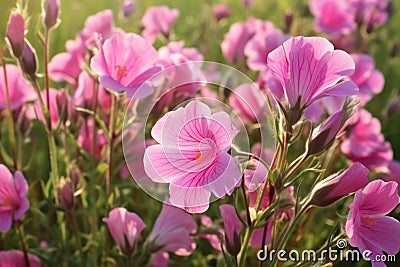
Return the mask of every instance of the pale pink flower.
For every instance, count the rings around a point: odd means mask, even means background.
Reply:
[[[19,58],[21,57],[24,50],[24,44],[25,32],[24,19],[20,13],[16,12],[12,12],[10,15],[7,27],[7,38],[9,42],[15,57]]]
[[[250,69],[255,70],[264,70],[267,66],[267,57],[269,53],[275,49],[291,36],[285,34],[280,30],[274,27],[273,23],[266,21],[253,20],[249,19],[247,23],[249,27],[256,26],[256,32],[254,36],[248,41],[244,49],[244,54],[247,58],[247,65]]]
[[[355,63],[355,70],[354,74],[349,77],[359,88],[359,94],[356,95],[360,100],[362,105],[364,105],[371,99],[373,94],[378,94],[382,91],[384,84],[384,78],[381,72],[375,69],[375,64],[374,59],[370,56],[366,54],[353,54],[352,57]]]
[[[111,37],[116,31],[113,20],[113,14],[112,10],[107,9],[88,17],[85,22],[84,28],[80,34],[82,41],[86,48],[90,50],[99,43],[103,43],[107,39]]]
[[[150,42],[154,42],[158,34],[161,34],[168,38],[172,27],[179,15],[179,9],[171,9],[166,6],[154,6],[156,7],[151,7],[147,9],[141,20],[141,24],[144,28],[142,33],[143,37],[147,39]]]
[[[355,19],[355,15],[352,7],[348,0],[310,0],[310,9],[312,13],[315,17],[315,24],[318,30],[334,35],[347,34],[351,33],[356,27]]]
[[[202,238],[208,240],[211,246],[219,253],[221,252],[221,240],[219,234],[210,233],[198,231],[196,235],[200,238]],[[213,225],[212,219],[209,217],[205,215],[199,215],[199,220],[201,225],[207,228],[211,228]],[[223,231],[222,229],[218,229],[219,233],[223,235]]]
[[[400,201],[398,193],[398,184],[395,182],[385,182],[381,180],[375,180],[367,185],[363,190],[358,191],[355,195],[354,200],[349,206],[350,210],[346,225],[346,232],[350,239],[350,246],[358,247],[361,252],[370,251],[369,258],[376,259],[376,255],[383,255],[383,250],[390,255],[396,255],[400,249],[400,239],[395,237],[400,236],[400,225],[399,221],[386,215],[397,207]],[[385,266],[384,262],[378,262],[372,261],[372,267]]]
[[[93,117],[90,117],[85,120],[80,129],[77,139],[78,144],[82,146],[82,148],[86,150],[90,155],[100,159],[107,143],[107,139],[106,136],[102,130],[98,128],[94,130],[95,123],[96,123]],[[94,142],[94,138],[96,134],[96,145]]]
[[[143,98],[153,93],[154,89],[149,86],[139,89],[144,82],[156,73],[160,71],[160,67],[155,66],[157,59],[157,53],[150,43],[138,35],[131,33],[116,32],[111,38],[106,40],[102,46],[99,53],[92,58],[90,66],[99,76],[99,82],[106,88],[119,92],[125,91],[128,97]]]
[[[390,143],[385,141],[383,136],[381,133],[381,125],[378,119],[373,117],[368,111],[362,109],[355,114],[348,123],[351,129],[349,134],[344,139],[340,147],[342,152],[354,162],[358,161],[370,169],[381,167],[387,167],[393,156],[393,152]]]
[[[109,230],[115,241],[121,249],[122,252],[127,255],[131,255],[135,249],[136,243],[141,233],[146,226],[140,217],[136,214],[132,212],[128,212],[125,208],[115,208],[109,213],[109,217],[102,220],[107,223]]]
[[[8,89],[9,91],[11,110],[15,110],[19,108],[27,102],[34,101],[37,97],[35,92],[33,88],[24,78],[19,68],[16,65],[8,64],[5,66],[7,73]],[[0,110],[5,110],[7,107],[6,86],[5,82],[3,66],[0,66]]]
[[[228,252],[233,256],[237,256],[240,251],[241,247],[241,240],[240,236],[243,225],[238,216],[235,209],[232,205],[224,204],[219,207],[220,212],[224,223],[225,233],[225,245]]]
[[[244,83],[235,88],[230,96],[229,101],[230,106],[237,112],[241,120],[245,122],[258,122],[259,117],[267,114],[268,110],[266,98],[262,93],[258,87],[253,83]]]
[[[15,172],[14,177],[5,165],[0,164],[0,232],[6,232],[11,229],[12,221],[20,219],[23,215],[29,208],[29,202],[26,196],[28,191],[28,185],[23,175],[20,171]]]
[[[327,39],[320,37],[300,37],[294,37],[286,41],[280,46],[268,54],[268,65],[274,77],[281,83],[284,90],[285,96],[291,108],[295,107],[298,102],[300,110],[305,108],[318,99],[328,96],[348,96],[358,94],[358,87],[351,81],[338,82],[343,78],[354,73],[355,66],[352,58],[346,52],[339,50],[334,50],[333,46]]]
[[[50,87],[49,94],[49,102],[50,106],[46,108],[50,111],[50,119],[52,128],[55,128],[59,122],[59,112],[61,112],[62,111],[58,109],[57,100],[58,96],[59,96],[65,92],[51,88]],[[43,123],[47,123],[46,122],[39,100],[37,100],[34,104],[33,106],[29,106],[26,111],[26,117],[32,120],[33,119],[37,119],[43,122]],[[45,91],[41,91],[41,96],[46,106],[47,103],[47,95]]]
[[[6,251],[0,251],[0,267],[27,267],[25,260],[24,254],[22,251],[14,250],[10,250]],[[38,267],[42,266],[41,263],[40,259],[35,255],[28,253],[28,258],[30,267]]]
[[[220,198],[232,193],[241,176],[236,160],[228,153],[233,139],[238,131],[233,125],[228,114],[224,112],[219,112],[212,114],[208,106],[196,100],[165,115],[155,124],[151,132],[153,138],[160,144],[151,146],[146,149],[144,160],[145,169],[148,175],[154,182],[163,183],[169,183],[170,200],[172,204],[193,213],[201,213],[208,209],[211,193]]]
[[[226,60],[231,63],[235,63],[241,61],[244,57],[244,50],[247,43],[254,35],[254,31],[247,22],[236,22],[231,25],[227,34],[225,34],[223,42],[221,44],[222,53]]]
[[[368,184],[368,178],[369,170],[364,166],[360,163],[357,162],[352,165],[345,171],[338,175],[335,174],[317,183],[312,190],[311,195],[311,200],[308,204],[322,207],[330,205],[336,201],[350,194],[355,192]]]
[[[181,209],[165,204],[164,204],[160,214],[156,220],[151,233],[146,242],[149,242],[153,247],[159,251],[165,251],[174,253],[180,256],[189,256],[195,248],[196,245],[191,236],[197,230],[197,225],[192,216]]]

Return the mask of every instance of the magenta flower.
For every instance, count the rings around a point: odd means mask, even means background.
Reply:
[[[81,37],[83,42],[87,49],[91,50],[98,42],[103,43],[107,39],[111,37],[116,31],[114,25],[113,18],[113,14],[112,10],[107,9],[97,13],[94,15],[90,16],[86,19],[84,27],[80,35],[80,39]]]
[[[24,78],[19,68],[15,65],[7,64],[6,66],[8,86],[10,99],[11,109],[15,110],[19,108],[27,102],[34,101],[37,97],[35,92],[33,88]],[[7,108],[6,85],[5,83],[3,66],[0,66],[0,110],[3,110]]]
[[[375,69],[374,59],[370,56],[366,54],[353,54],[352,57],[355,63],[355,70],[354,74],[349,77],[359,88],[359,94],[356,95],[360,100],[362,105],[364,105],[371,99],[373,94],[378,94],[382,91],[384,84],[384,78],[381,72]]]
[[[310,9],[312,13],[315,17],[315,24],[318,30],[334,35],[347,34],[351,33],[356,27],[355,19],[355,15],[352,7],[348,0],[310,0]]]
[[[244,58],[244,50],[247,43],[254,35],[254,31],[249,27],[248,23],[244,22],[236,22],[231,25],[229,31],[224,37],[224,39],[221,45],[222,52],[224,57],[231,63],[238,62]]]
[[[387,9],[386,9],[388,2],[385,0],[351,0],[350,2],[354,11],[357,22],[367,24],[367,30],[371,30],[375,27],[382,25],[387,21],[388,17]]]
[[[350,245],[358,247],[361,252],[368,250],[372,252],[368,258],[374,259],[378,255],[383,255],[383,250],[391,255],[396,255],[400,249],[400,239],[394,237],[400,236],[400,225],[399,221],[386,215],[397,207],[400,201],[398,194],[398,184],[394,182],[385,182],[381,180],[375,180],[367,185],[363,190],[358,191],[355,195],[354,200],[349,206],[350,210],[346,224],[346,232],[350,239]],[[372,267],[385,266],[384,262],[376,262],[372,261]]]
[[[154,255],[148,267],[168,267],[169,256],[168,252],[163,251]]]
[[[151,7],[147,9],[141,20],[141,24],[144,28],[142,34],[144,38],[153,43],[155,40],[157,35],[161,34],[168,38],[172,27],[179,15],[179,9],[171,9],[166,6],[157,6],[155,7]]]
[[[258,28],[254,36],[249,40],[244,49],[244,54],[247,58],[247,64],[250,69],[255,70],[264,70],[267,66],[267,57],[269,53],[275,49],[290,37],[290,36],[282,33],[282,31],[274,27],[272,23],[268,21],[260,21],[254,20],[253,24],[251,20],[246,23],[248,23],[249,27],[255,26],[254,24],[258,24]]]
[[[28,189],[28,185],[23,175],[20,171],[15,172],[14,177],[5,165],[0,164],[0,232],[6,232],[10,230],[11,226],[13,220],[17,220],[22,217],[24,213],[28,210],[29,206],[29,202],[26,196]]]
[[[362,188],[368,184],[368,178],[369,170],[364,166],[360,163],[357,162],[350,166],[347,170],[342,173],[338,175],[333,175],[317,183],[313,189],[311,193],[311,199],[309,204],[322,207],[330,205],[340,199]]]
[[[147,241],[156,249],[159,251],[163,251],[172,252],[180,256],[189,256],[195,248],[196,245],[191,236],[197,229],[197,224],[191,216],[183,210],[167,204],[164,204],[160,214],[156,220],[151,233]]]
[[[256,85],[252,83],[244,83],[235,88],[232,93],[229,99],[230,106],[236,111],[241,119],[246,122],[258,122],[257,118],[260,118],[260,116],[264,116],[268,111],[267,103],[266,102],[265,97]]]
[[[351,130],[348,136],[345,137],[340,147],[342,152],[354,162],[358,161],[370,169],[373,169],[379,167],[387,167],[393,156],[393,152],[390,143],[385,141],[383,136],[381,133],[381,125],[378,119],[373,117],[368,111],[361,109],[351,119],[349,123]]]
[[[224,204],[219,207],[222,219],[223,219],[225,230],[225,243],[227,251],[233,256],[237,256],[240,251],[241,247],[241,240],[240,236],[243,225],[238,216],[234,207],[228,204]]]
[[[139,89],[142,84],[153,75],[160,71],[160,67],[155,66],[157,59],[157,53],[150,43],[138,35],[131,33],[116,32],[111,38],[106,40],[101,48],[99,53],[92,58],[91,63],[91,67],[99,76],[99,82],[106,88],[119,92],[126,91],[128,97],[143,98],[153,93],[154,88],[148,87]]]
[[[227,153],[234,137],[239,132],[232,124],[228,114],[224,112],[219,112],[212,114],[208,106],[198,101],[192,101],[185,107],[169,112],[160,119],[154,126],[151,133],[153,138],[160,144],[151,146],[146,149],[144,160],[145,171],[154,182],[170,184],[169,189],[171,204],[184,209],[192,213],[201,213],[208,209],[211,192],[218,198],[222,198],[227,194],[231,194],[240,179],[241,175],[237,162],[231,155]]]
[[[26,264],[23,252],[22,251],[14,250],[10,250],[6,251],[0,251],[0,267],[26,267]],[[40,267],[41,263],[40,259],[36,256],[32,254],[28,253],[28,257],[29,263],[31,267]]]
[[[354,73],[355,66],[353,60],[346,52],[339,50],[334,50],[333,46],[327,39],[320,37],[294,37],[284,42],[280,47],[269,53],[268,58],[268,66],[272,72],[272,75],[281,83],[284,90],[285,96],[292,109],[298,101],[302,110],[316,100],[326,96],[348,96],[358,94],[358,88],[352,81],[338,82],[343,78]]]
[[[400,183],[400,162],[395,160],[393,160],[389,162],[388,167],[389,173],[383,175],[382,179],[386,181],[395,181],[398,183]]]
[[[16,12],[12,12],[10,15],[7,27],[7,37],[15,57],[19,58],[21,57],[24,50],[24,44],[25,32],[24,19],[21,14]]]
[[[129,256],[134,252],[135,248],[136,242],[146,225],[138,215],[132,212],[128,212],[125,208],[115,208],[109,213],[109,217],[102,220],[107,223],[109,230],[115,241],[121,249],[124,254]]]

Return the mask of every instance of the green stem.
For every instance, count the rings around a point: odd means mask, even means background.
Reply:
[[[50,100],[50,93],[49,78],[48,67],[49,47],[49,35],[50,33],[48,29],[47,28],[45,33],[44,52],[44,72],[46,96],[46,102],[48,109],[48,119],[47,123],[48,125],[48,129],[51,134],[52,131],[51,119]]]
[[[240,254],[239,267],[244,267],[245,265],[247,253],[249,245],[249,240],[250,242],[251,235],[254,229],[253,226],[250,226],[246,228],[245,236],[243,242],[242,248]]]
[[[22,250],[24,255],[24,259],[27,267],[30,267],[30,263],[28,255],[27,248],[24,238],[22,229],[19,221],[15,221],[15,225],[18,233],[21,245]]]
[[[77,247],[79,253],[80,261],[81,259],[81,264],[85,264],[85,258],[84,258],[82,246],[80,238],[78,229],[73,215],[71,212],[68,212],[68,217],[71,223],[71,227],[76,241]]]
[[[52,180],[54,193],[55,199],[56,204],[58,205],[58,200],[56,187],[58,183],[59,179],[58,174],[58,170],[57,153],[55,139],[54,132],[50,132],[48,133],[47,133],[49,148],[50,159],[51,169],[51,175],[50,175]]]

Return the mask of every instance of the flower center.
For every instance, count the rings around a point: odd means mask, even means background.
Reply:
[[[12,198],[10,196],[6,196],[3,200],[3,205],[8,206],[10,206],[12,203]]]
[[[125,66],[116,65],[115,68],[117,71],[117,76],[118,80],[122,79],[123,77],[127,76],[127,70]]]
[[[370,217],[362,217],[361,220],[362,223],[370,226],[376,226],[377,224],[377,222]]]

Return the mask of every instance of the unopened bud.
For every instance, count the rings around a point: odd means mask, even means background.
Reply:
[[[399,47],[398,42],[394,42],[391,49],[390,56],[390,57],[395,58],[397,56]]]
[[[285,14],[284,19],[284,32],[288,33],[288,31],[289,33],[293,22],[293,18],[294,16],[293,12],[289,11],[288,10]]]
[[[44,4],[43,13],[44,25],[45,25],[48,30],[57,26],[59,22],[59,9],[60,3],[59,5],[59,0],[46,0]]]
[[[219,21],[225,18],[227,18],[231,16],[232,14],[232,12],[228,5],[224,4],[219,4],[213,7],[213,14],[216,20]]]
[[[20,58],[22,55],[24,50],[25,40],[24,42],[25,31],[24,20],[20,13],[16,12],[12,12],[10,15],[7,28],[7,37],[13,53],[16,58]]]
[[[25,44],[23,54],[20,60],[22,70],[30,77],[33,79],[35,78],[37,69],[37,64],[36,53],[34,49],[29,42],[30,41],[25,40]]]
[[[135,8],[135,2],[132,0],[127,0],[123,2],[122,7],[122,13],[125,18],[129,17],[133,12]]]
[[[60,205],[61,208],[65,211],[70,211],[74,209],[74,200],[73,191],[71,185],[72,184],[71,179],[67,178],[66,179],[61,181],[57,186],[58,197]]]

